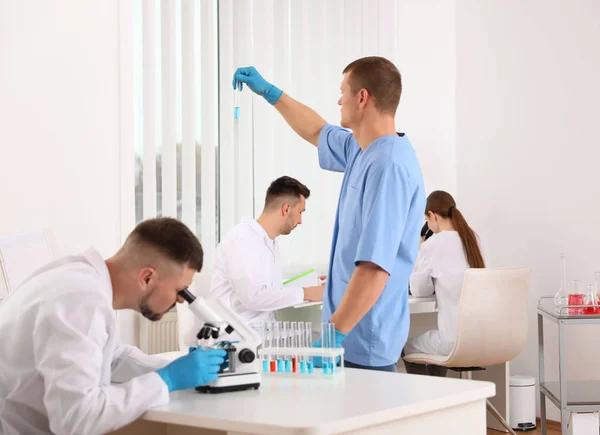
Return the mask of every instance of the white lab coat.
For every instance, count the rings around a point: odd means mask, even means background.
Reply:
[[[90,249],[80,255],[63,258],[37,271],[0,305],[0,433],[4,435],[23,434],[100,434],[115,430],[135,420],[150,407],[168,403],[169,397],[167,386],[155,371],[168,363],[161,358],[146,355],[136,348],[120,344],[117,339],[116,315],[112,307],[112,288],[107,266],[97,251]]]
[[[459,234],[455,231],[443,231],[432,236],[422,244],[410,280],[410,290],[412,295],[416,297],[426,297],[435,294],[437,299],[438,311],[438,329],[425,332],[424,334],[408,339],[404,350],[406,354],[415,353],[423,353],[437,355],[448,355],[452,350],[456,341],[458,325],[458,315],[462,286],[465,272],[469,267]]]
[[[214,266],[211,279],[210,296],[226,303],[255,329],[260,332],[262,323],[274,319],[273,311],[279,309],[302,303],[304,298],[303,288],[298,286],[282,286],[282,270],[279,249],[277,241],[270,239],[262,226],[257,221],[253,220],[238,225],[230,231],[216,249]]]

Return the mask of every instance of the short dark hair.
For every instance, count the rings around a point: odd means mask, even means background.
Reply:
[[[278,199],[284,197],[293,197],[299,200],[301,196],[307,199],[310,195],[310,190],[303,184],[294,178],[287,176],[283,176],[273,181],[267,190],[265,201],[265,208],[269,208]]]
[[[198,239],[184,223],[173,218],[163,217],[150,219],[140,222],[130,234],[127,239],[126,243],[130,241],[137,244],[147,245],[155,250],[168,259],[181,265],[187,265],[199,272],[202,268],[203,264],[203,250]]]
[[[373,98],[374,106],[384,113],[395,114],[400,101],[402,90],[401,74],[394,64],[387,59],[377,56],[371,56],[358,59],[350,63],[343,71],[344,74],[351,73],[349,84],[354,94],[365,88]]]

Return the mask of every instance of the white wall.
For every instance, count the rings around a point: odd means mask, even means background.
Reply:
[[[0,234],[9,234],[47,226],[54,231],[59,248],[63,254],[74,253],[93,245],[107,258],[118,248],[120,239],[119,108],[119,0],[99,0],[95,1],[65,0],[58,2],[9,0],[0,2],[0,190]],[[128,325],[122,338],[127,342],[133,342],[133,328]]]
[[[459,206],[487,244],[492,258],[492,266],[531,266],[530,314],[529,335],[526,349],[513,363],[511,373],[537,375],[537,323],[535,307],[540,296],[554,294],[560,285],[559,253],[568,253],[568,279],[580,279],[591,284],[594,271],[600,270],[600,234],[597,230],[600,201],[599,172],[600,150],[597,127],[599,117],[600,26],[600,3],[595,0],[542,0],[490,2],[475,0],[459,0],[457,5],[457,185]],[[567,368],[570,379],[600,379],[599,367],[591,362],[600,358],[600,346],[596,345],[600,329],[593,327],[573,327],[567,334]],[[554,324],[546,323],[547,356],[547,379],[557,379],[557,332]],[[548,408],[550,419],[560,419],[556,408],[550,404]]]

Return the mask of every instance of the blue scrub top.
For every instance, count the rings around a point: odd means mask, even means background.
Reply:
[[[378,138],[363,151],[351,132],[337,126],[327,125],[321,131],[318,144],[319,164],[324,169],[344,173],[334,226],[327,281],[322,314],[323,321],[327,322],[340,303],[355,268],[361,262],[372,262],[389,273],[387,284],[380,297],[372,308],[349,334],[343,342],[346,360],[361,365],[378,367],[396,363],[407,340],[410,321],[408,302],[408,288],[409,280],[418,251],[420,231],[425,209],[425,197],[422,173],[414,149],[405,135],[388,135]]]

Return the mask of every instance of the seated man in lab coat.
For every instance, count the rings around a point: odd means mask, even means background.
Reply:
[[[137,311],[150,320],[158,320],[178,302],[184,302],[178,293],[190,285],[195,274],[202,267],[203,251],[196,237],[185,225],[175,219],[161,218],[144,221],[137,226],[117,253],[105,261],[95,249],[91,248],[78,255],[64,257],[36,271],[0,305],[0,434],[101,434],[115,430],[132,422],[149,408],[168,403],[170,391],[198,386],[216,379],[218,370],[224,358],[224,351],[195,349],[188,354],[170,363],[157,356],[150,357],[135,347],[119,344],[115,310],[130,309]]]
[[[322,301],[325,284],[308,287],[283,287],[282,272],[277,237],[290,234],[302,221],[302,215],[310,192],[307,187],[294,178],[283,176],[272,182],[266,193],[264,209],[258,219],[238,224],[228,233],[216,249],[214,268],[212,274],[210,296],[224,301],[259,332],[264,321],[274,320],[273,311],[299,304],[305,301]]]

